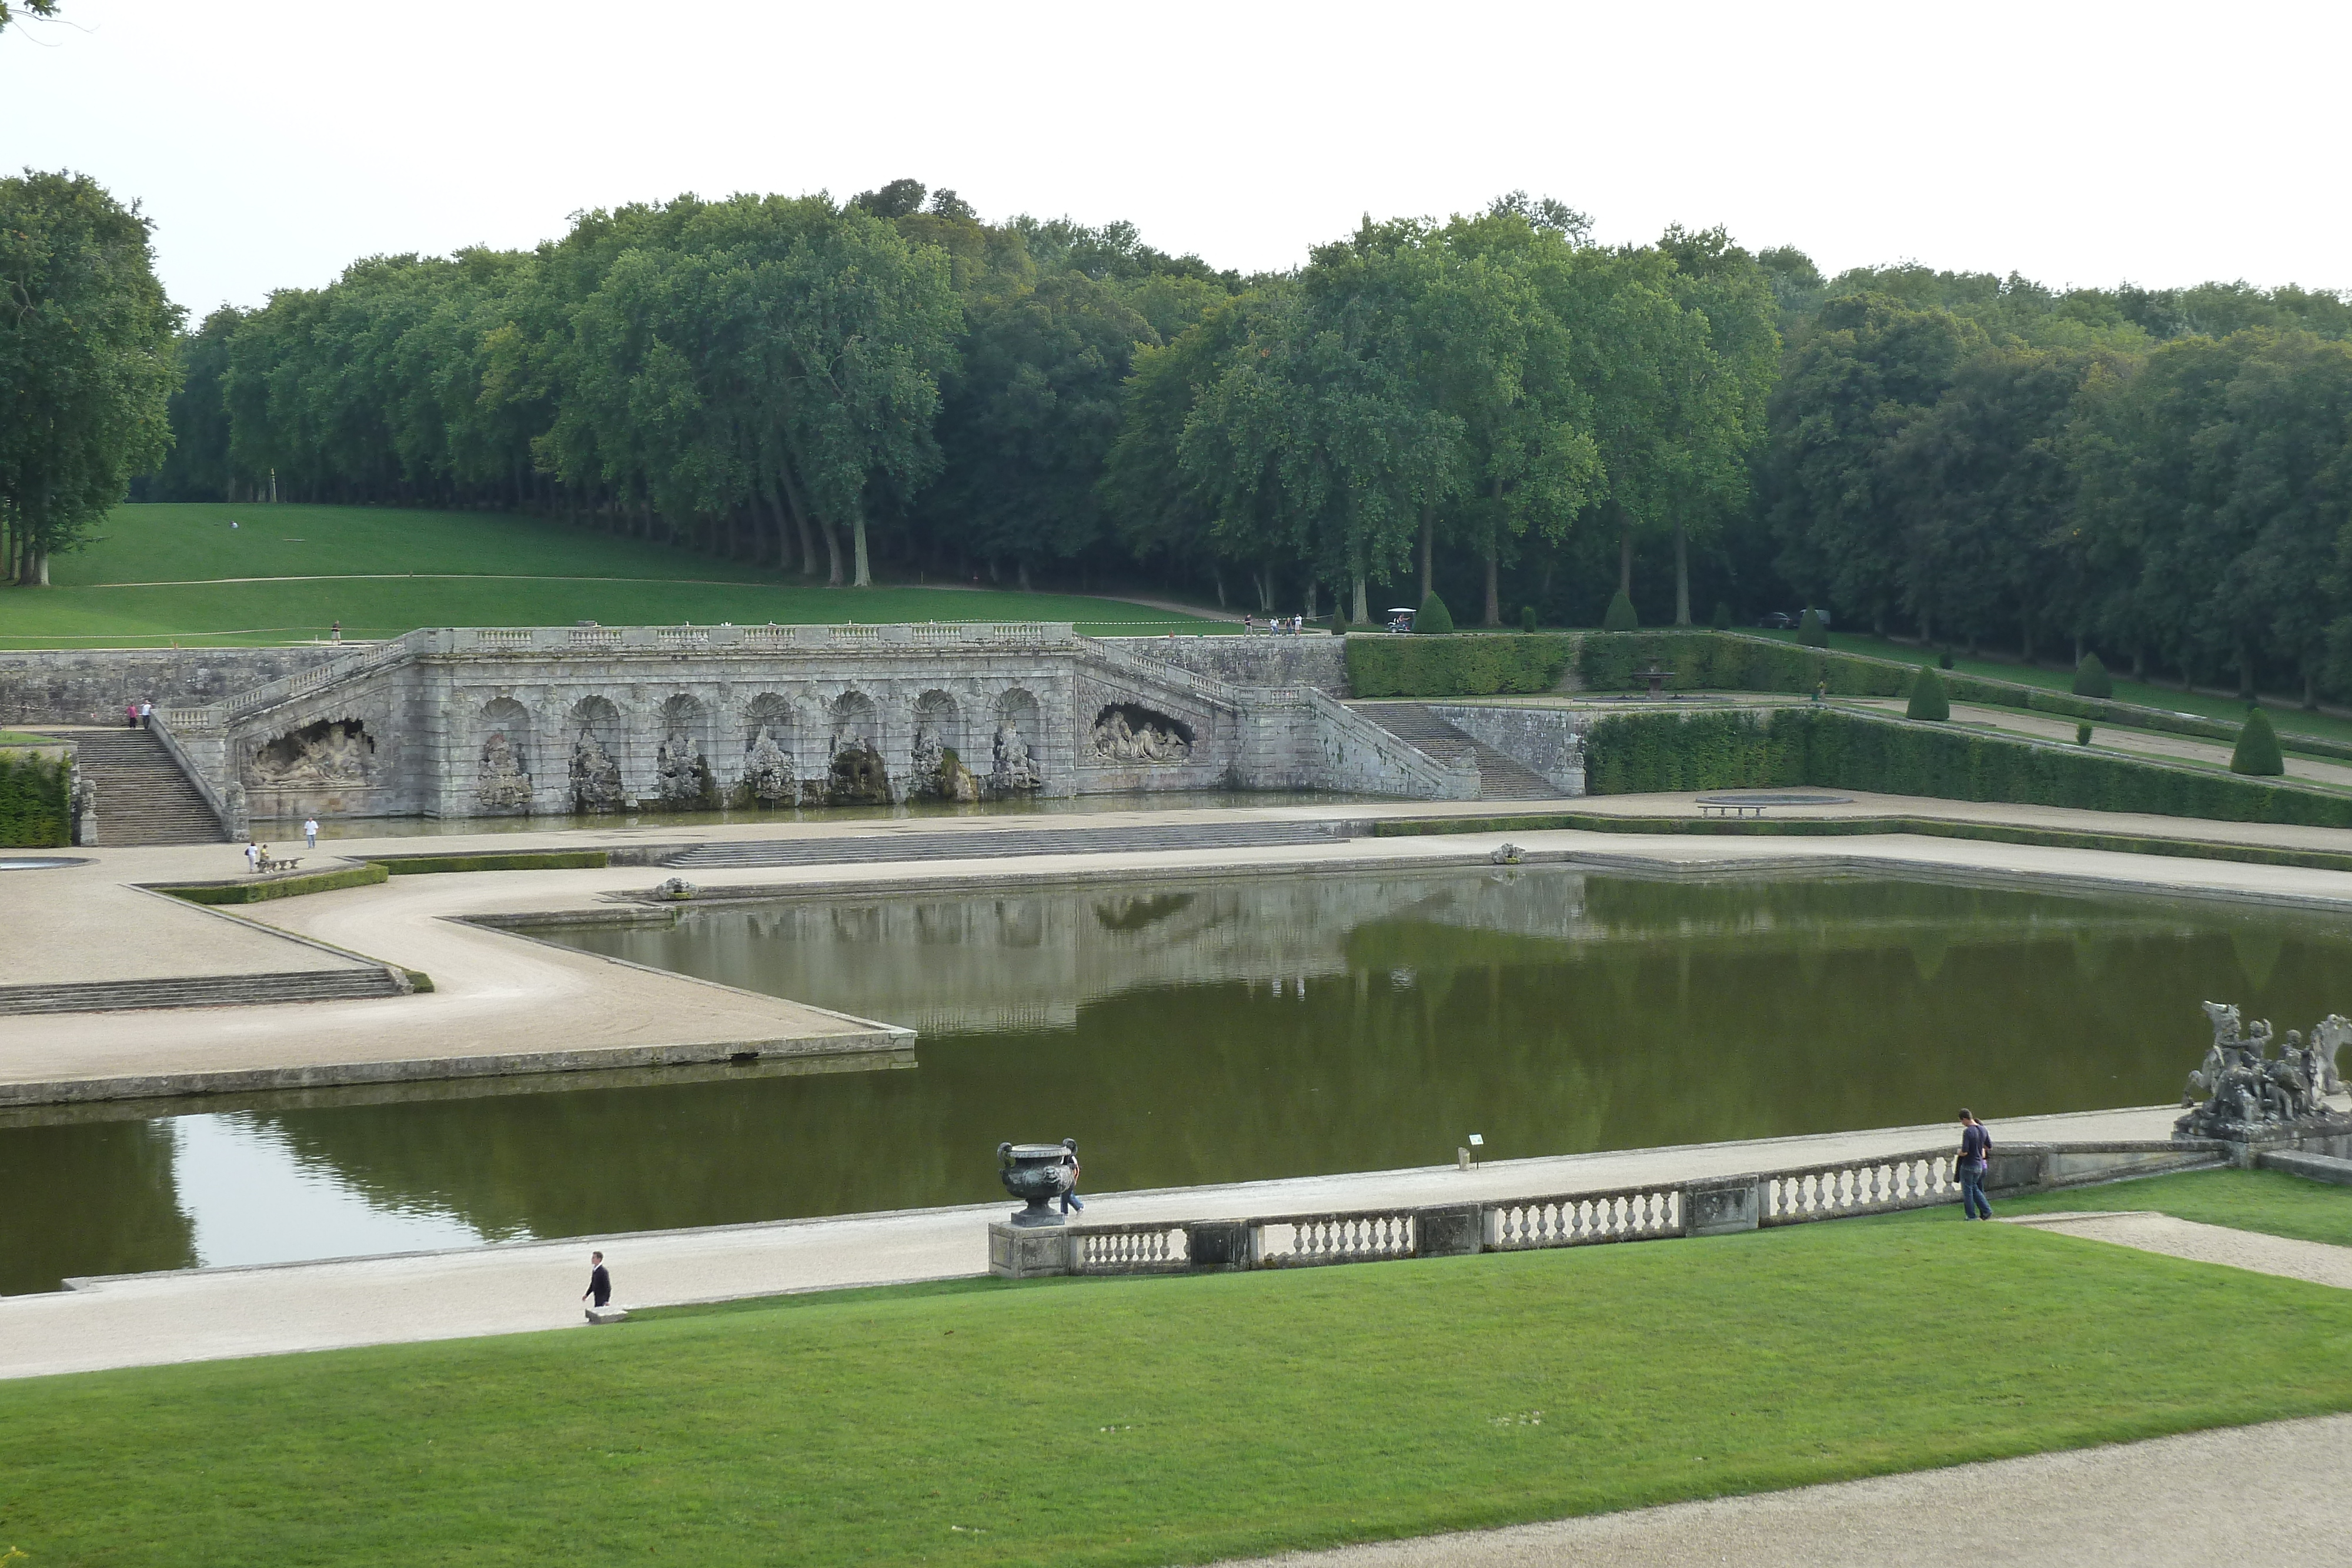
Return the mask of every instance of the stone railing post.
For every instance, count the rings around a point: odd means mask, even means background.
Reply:
[[[1680,1207],[1685,1236],[1705,1236],[1757,1230],[1762,1207],[1761,1182],[1754,1176],[1738,1176],[1688,1183],[1682,1187]]]
[[[1223,1220],[1190,1223],[1186,1226],[1188,1260],[1192,1272],[1244,1270],[1255,1267],[1258,1254],[1256,1228],[1244,1221]]]
[[[1418,1258],[1462,1256],[1480,1252],[1486,1236],[1481,1206],[1475,1202],[1414,1208],[1414,1256]]]

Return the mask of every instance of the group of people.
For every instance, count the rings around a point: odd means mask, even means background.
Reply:
[[[1305,627],[1304,615],[1294,615],[1289,617],[1270,617],[1263,623],[1269,632],[1297,634],[1303,633]],[[1259,629],[1260,622],[1255,615],[1245,613],[1244,618],[1244,633]]]
[[[139,700],[126,704],[126,727],[137,729],[149,727],[153,710],[152,701]]]
[[[273,862],[268,843],[249,841],[242,847],[250,872],[257,873],[269,867]],[[320,826],[315,818],[306,819],[302,826],[306,848],[316,850]]]

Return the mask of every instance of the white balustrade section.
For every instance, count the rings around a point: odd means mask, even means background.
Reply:
[[[1679,1236],[1683,1227],[1681,1194],[1672,1186],[1509,1200],[1484,1205],[1485,1249],[1490,1250],[1523,1250]]]
[[[1761,1200],[1759,1224],[1767,1227],[1869,1213],[1933,1206],[1955,1200],[1960,1189],[1952,1171],[1954,1155],[1948,1152],[1927,1152],[1830,1165],[1800,1171],[1774,1173],[1759,1178]]]
[[[1414,1212],[1409,1208],[1282,1217],[1256,1222],[1259,1234],[1257,1251],[1260,1266],[1273,1268],[1309,1266],[1409,1258],[1415,1254]]]
[[[1074,1274],[1129,1274],[1187,1271],[1191,1266],[1187,1225],[1180,1222],[1073,1228],[1069,1234],[1071,1246],[1070,1269]]]

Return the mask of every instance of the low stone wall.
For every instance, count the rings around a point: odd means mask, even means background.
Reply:
[[[1118,639],[1121,644],[1195,673],[1242,686],[1310,686],[1336,698],[1349,695],[1344,640],[1318,630],[1297,634],[1266,632]]]
[[[311,668],[354,651],[358,644],[289,648],[221,648],[163,650],[47,650],[0,652],[0,725],[120,725],[127,702],[150,700],[157,706],[201,706]]]
[[[1597,716],[1566,710],[1462,704],[1430,704],[1430,712],[1469,736],[1528,768],[1568,796],[1580,797],[1585,793],[1584,739]]]

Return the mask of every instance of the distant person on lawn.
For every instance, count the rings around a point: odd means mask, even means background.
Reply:
[[[1963,1196],[1964,1219],[1975,1218],[1990,1219],[1993,1217],[1981,1187],[1988,1168],[1991,1145],[1988,1130],[1965,1107],[1959,1113],[1962,1133],[1957,1166]]]
[[[583,1293],[583,1299],[590,1301],[593,1308],[601,1310],[608,1305],[612,1293],[611,1279],[604,1262],[604,1254],[600,1251],[592,1251],[592,1271],[587,1290]]]
[[[331,630],[331,641],[339,644],[341,640],[341,630],[339,619],[332,622]]]

